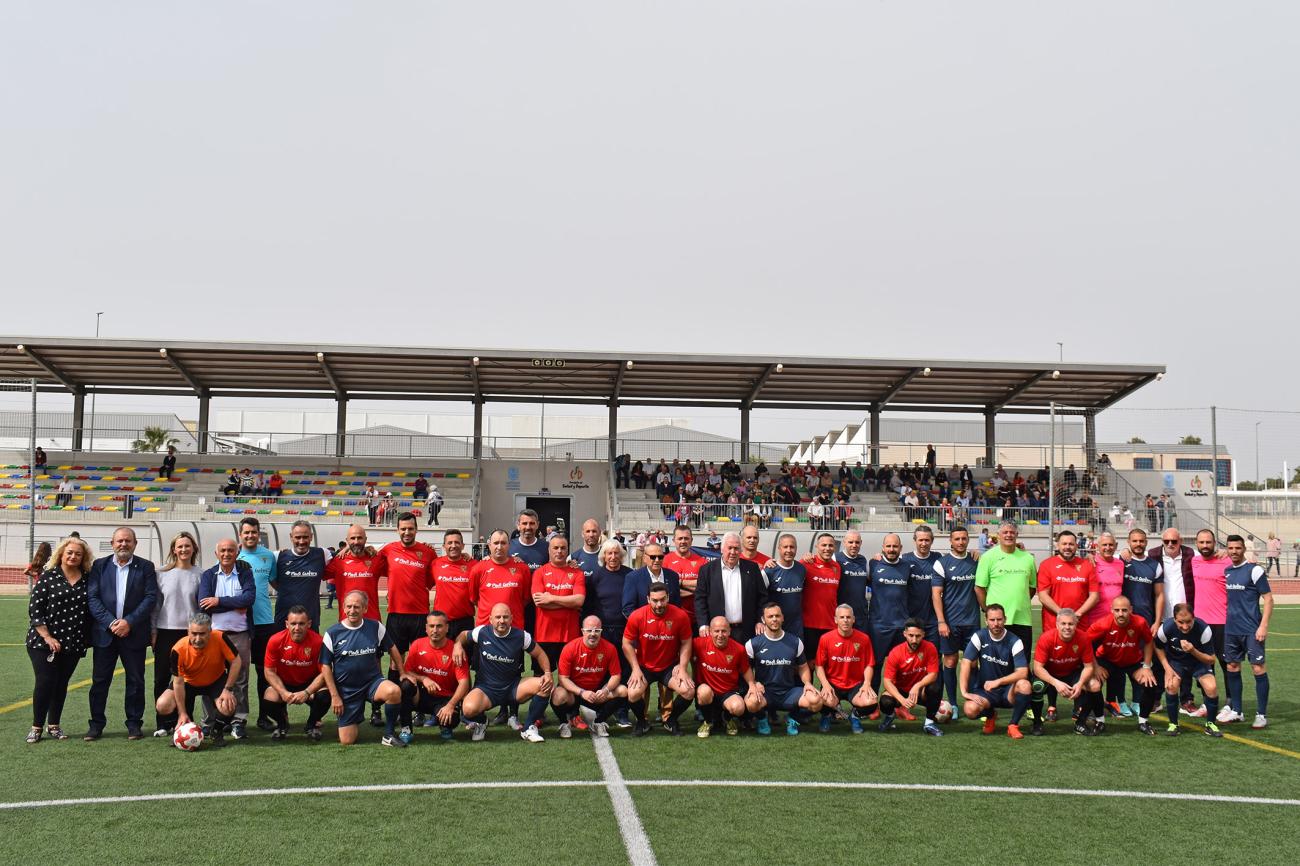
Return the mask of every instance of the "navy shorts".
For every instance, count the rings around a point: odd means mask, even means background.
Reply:
[[[796,687],[781,689],[770,687],[765,688],[765,694],[768,708],[779,710],[793,711],[799,709],[799,701],[803,694],[804,690],[802,685]]]
[[[342,727],[359,724],[365,719],[367,704],[375,700],[375,694],[380,685],[389,681],[385,677],[376,675],[365,687],[348,691],[342,693],[343,703],[343,712],[338,715],[338,727]]]
[[[946,638],[940,636],[937,646],[940,654],[951,655],[963,653],[971,637],[977,629],[977,625],[958,625],[949,623],[950,636]]]
[[[517,691],[519,684],[519,680],[515,680],[509,683],[500,685],[492,684],[478,683],[474,686],[488,698],[492,707],[498,707],[515,704],[517,700]]]
[[[1258,641],[1252,633],[1248,635],[1230,634],[1225,634],[1223,658],[1228,662],[1238,663],[1244,660],[1253,665],[1263,664],[1265,660],[1265,642]]]
[[[1194,681],[1207,674],[1213,675],[1214,671],[1213,665],[1203,663],[1198,660],[1193,659],[1185,662],[1170,661],[1169,669],[1184,682]]]
[[[1012,693],[1013,685],[1009,684],[989,692],[981,688],[974,688],[970,690],[969,694],[975,697],[981,698],[989,703],[990,708],[1011,708],[1014,700]]]

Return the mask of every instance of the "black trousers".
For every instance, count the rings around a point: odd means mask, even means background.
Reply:
[[[432,695],[414,683],[405,679],[401,681],[402,699],[400,714],[400,724],[404,727],[411,726],[413,712],[420,712],[432,717],[448,703],[450,696]],[[460,714],[458,709],[450,727],[454,729],[459,724]]]
[[[256,689],[258,701],[258,721],[262,718],[272,718],[269,711],[270,704],[264,701],[263,696],[270,683],[265,679],[265,667],[264,663],[266,648],[269,641],[281,629],[274,622],[265,624],[254,625],[250,639],[250,660],[256,671]],[[250,711],[252,703],[250,699],[249,704]]]
[[[332,699],[328,690],[322,687],[306,705],[309,709],[306,727],[314,727],[330,711]],[[273,702],[266,702],[267,715],[274,720],[279,727],[287,729],[288,725],[288,704]],[[286,688],[293,692],[304,690],[304,686],[286,684]]]
[[[46,661],[50,654],[47,648],[33,649],[29,647],[28,651],[36,678],[33,693],[33,727],[41,727],[46,724],[57,726],[61,724],[61,716],[66,699],[69,682],[81,659],[80,655],[68,652],[55,653],[53,661]]]
[[[213,706],[214,726],[219,726],[223,730],[229,730],[234,717],[221,714],[215,710],[215,703],[224,689],[227,677],[226,673],[222,672],[218,678],[209,684],[201,686],[188,683],[184,684],[185,698],[184,702],[186,713],[193,722],[196,700],[201,697],[205,699],[205,703],[211,702]]]
[[[188,635],[187,630],[157,629],[153,647],[154,664],[153,679],[153,696],[155,700],[165,691],[171,687],[170,654],[172,647],[180,640]],[[174,711],[168,715],[156,713],[156,728],[174,728],[178,714]]]
[[[115,670],[120,659],[125,675],[125,689],[124,708],[127,728],[142,728],[145,698],[144,677],[146,646],[133,647],[124,645],[122,640],[114,638],[108,647],[94,647],[92,681],[89,697],[90,711],[90,728],[102,731],[106,725],[106,705]]]

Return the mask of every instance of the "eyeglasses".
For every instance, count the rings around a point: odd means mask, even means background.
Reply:
[[[647,555],[646,559],[655,560],[662,560],[666,557],[662,555]]]
[[[1180,544],[1180,539],[1164,539],[1163,543],[1167,545],[1175,545]]]
[[[593,634],[597,634],[602,633],[602,628],[583,628],[582,631],[584,633]]]

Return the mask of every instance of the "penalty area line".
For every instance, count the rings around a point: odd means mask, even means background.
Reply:
[[[630,791],[608,741],[603,738],[593,738],[593,745],[612,804],[629,862],[633,866],[656,866],[657,862],[641,821],[637,813]]]

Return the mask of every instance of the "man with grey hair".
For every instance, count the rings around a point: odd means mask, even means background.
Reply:
[[[328,550],[311,545],[314,535],[312,526],[307,520],[299,519],[292,524],[289,535],[291,547],[278,553],[271,586],[276,590],[275,621],[280,630],[284,628],[290,609],[299,605],[305,608],[309,616],[312,630],[319,632],[320,612],[319,600],[321,583],[332,555]],[[264,685],[258,693],[266,691]]]
[[[214,747],[223,745],[224,732],[232,724],[237,705],[234,685],[246,668],[234,643],[219,630],[213,630],[211,615],[198,610],[189,617],[187,635],[175,643],[170,651],[171,686],[160,695],[156,703],[157,712],[164,715],[177,714],[177,727],[191,721],[196,698],[203,697],[205,702],[215,705],[215,724],[211,727],[210,742]]]
[[[736,634],[749,636],[756,633],[760,623],[762,609],[767,600],[767,584],[757,563],[741,558],[741,539],[737,532],[727,532],[723,537],[721,545],[721,557],[705,563],[699,571],[694,599],[695,610],[700,636],[708,636],[708,624],[717,616],[723,616]]]
[[[90,722],[84,740],[93,741],[101,738],[106,722],[105,712],[108,695],[119,657],[125,674],[125,711],[128,740],[143,739],[144,687],[145,654],[151,639],[152,613],[159,594],[155,567],[153,562],[134,556],[137,543],[135,531],[126,526],[116,529],[111,540],[114,555],[96,560],[88,573],[87,594],[91,619],[89,641],[93,648],[92,684],[89,692]]]
[[[231,728],[232,739],[239,740],[246,738],[246,723],[249,710],[248,689],[248,675],[252,651],[252,609],[257,597],[256,580],[251,566],[239,558],[239,547],[235,539],[227,537],[218,541],[215,548],[218,563],[201,574],[198,591],[198,608],[212,616],[212,627],[221,631],[236,650],[240,661],[238,676],[234,680],[234,693],[237,703]]]
[[[644,565],[632,571],[624,581],[622,596],[622,608],[624,616],[629,616],[644,603],[650,587],[653,583],[662,583],[667,587],[669,594],[669,603],[676,607],[682,607],[679,576],[676,572],[664,566],[665,554],[663,546],[654,542],[646,544],[643,553]]]

